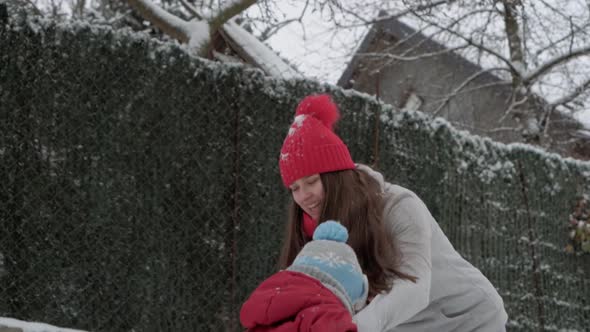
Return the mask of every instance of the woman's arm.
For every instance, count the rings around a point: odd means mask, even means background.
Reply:
[[[426,307],[429,302],[431,279],[431,242],[433,218],[424,203],[412,192],[405,190],[398,194],[390,197],[386,203],[386,212],[384,216],[384,221],[392,230],[402,256],[402,263],[399,270],[418,278],[416,283],[402,279],[395,280],[392,289],[389,293],[377,295],[368,306],[354,316],[359,332],[372,332],[387,331],[408,320]]]

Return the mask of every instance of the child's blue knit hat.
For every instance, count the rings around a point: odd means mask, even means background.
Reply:
[[[308,242],[297,256],[289,270],[300,271],[318,279],[337,294],[352,312],[360,310],[366,302],[368,291],[368,282],[360,266],[354,250],[346,244],[348,237],[348,231],[344,226],[335,221],[327,221],[320,224],[316,229],[313,235],[313,241]]]

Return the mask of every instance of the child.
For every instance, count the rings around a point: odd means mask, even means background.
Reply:
[[[308,242],[297,256],[291,266],[273,275],[260,284],[243,305],[240,314],[240,322],[251,332],[323,331],[342,332],[356,332],[357,328],[352,319],[352,315],[364,307],[369,289],[367,277],[363,274],[354,251],[346,244],[348,233],[345,227],[334,221],[326,221],[318,226],[313,235],[313,241]]]

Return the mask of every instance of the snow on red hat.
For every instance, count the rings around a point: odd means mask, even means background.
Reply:
[[[338,108],[329,95],[321,95],[312,95],[305,98],[298,105],[295,118],[284,141],[279,158],[279,168],[284,185],[288,187],[295,181],[303,177],[315,174],[356,168],[347,147],[333,131],[333,126],[339,118]]]

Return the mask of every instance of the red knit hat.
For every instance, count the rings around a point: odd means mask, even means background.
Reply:
[[[283,143],[279,160],[280,171],[284,185],[288,187],[295,181],[303,177],[315,174],[356,168],[347,147],[333,131],[333,126],[339,118],[338,108],[328,95],[313,95],[305,98],[298,105],[295,118]]]

